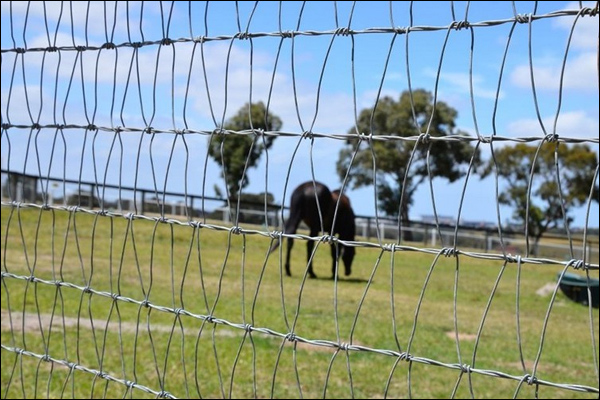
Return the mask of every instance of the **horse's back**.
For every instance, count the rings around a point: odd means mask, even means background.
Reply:
[[[323,227],[325,231],[329,231],[330,210],[332,205],[332,195],[327,186],[319,182],[307,181],[296,188],[292,194],[290,215],[298,217],[308,225],[311,231],[322,230],[321,219],[323,220]]]
[[[341,194],[340,190],[334,190],[332,193],[332,219],[337,206],[337,212],[336,216],[334,234],[339,234],[345,239],[354,239],[355,233],[355,215],[351,206],[350,200],[345,194]]]

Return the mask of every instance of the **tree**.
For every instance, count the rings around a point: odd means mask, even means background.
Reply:
[[[247,163],[247,169],[255,166],[265,150],[271,148],[276,136],[265,136],[263,141],[263,137],[252,135],[225,134],[227,135],[216,135],[209,139],[209,145],[208,150],[209,154],[216,162],[220,164],[225,173],[229,198],[237,198],[241,189],[247,186],[249,182],[248,175],[243,173]],[[263,102],[251,103],[251,107],[247,102],[237,113],[225,123],[224,129],[235,131],[248,130],[252,128],[267,131],[275,131],[281,128],[282,122],[279,117],[267,112],[266,107]]]
[[[569,145],[544,142],[540,148],[533,170],[533,176],[530,189],[529,213],[527,210],[528,189],[533,160],[538,149],[538,145],[529,145],[521,143],[496,150],[481,172],[482,179],[497,172],[499,177],[504,178],[506,187],[499,197],[499,203],[513,207],[514,211],[512,217],[515,222],[524,225],[528,217],[528,236],[534,239],[530,250],[535,256],[539,241],[546,231],[553,228],[566,219],[569,224],[572,220],[569,213],[573,206],[581,206],[587,202],[592,185],[594,185],[593,199],[598,203],[598,185],[594,182],[595,170],[598,163],[597,154],[584,144]],[[560,190],[562,194],[562,205],[557,179],[557,175],[560,180]]]
[[[376,160],[378,208],[387,215],[396,216],[400,213],[402,221],[409,222],[408,212],[416,189],[428,176],[427,161],[428,144],[419,142],[409,170],[409,161],[415,145],[415,141],[385,141],[373,140],[372,145]],[[360,133],[379,135],[391,135],[403,137],[417,136],[421,133],[417,125],[426,129],[434,107],[432,94],[424,90],[413,90],[414,116],[409,92],[404,90],[398,101],[388,96],[381,98],[374,112],[372,108],[363,109],[360,113],[357,128]],[[463,176],[475,149],[468,141],[437,141],[431,143],[429,162],[432,176],[445,178],[452,182]],[[457,111],[444,102],[437,101],[429,133],[432,138],[457,134],[466,135],[463,131],[457,130],[455,122]],[[356,188],[373,184],[373,165],[371,148],[363,148],[358,151],[348,178],[352,188]],[[342,180],[350,167],[350,163],[357,141],[349,139],[339,155],[337,166],[338,174]],[[406,184],[402,205],[400,202],[404,180]],[[479,161],[479,152],[475,152],[475,162]],[[355,133],[355,128],[350,128],[349,134]]]

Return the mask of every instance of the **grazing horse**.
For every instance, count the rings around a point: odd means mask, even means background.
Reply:
[[[308,181],[297,187],[293,192],[291,198],[290,214],[284,228],[284,234],[295,234],[301,220],[310,228],[310,236],[315,237],[321,231],[335,235],[339,235],[339,239],[347,241],[353,241],[355,236],[355,216],[347,196],[341,195],[339,190],[332,192],[323,183]],[[354,247],[343,246],[342,255],[346,275],[351,275],[351,266],[355,252]],[[311,256],[314,246],[314,241],[308,239],[307,244],[308,275],[312,278],[316,278],[312,265]],[[290,256],[293,245],[293,240],[290,236],[288,243],[285,268],[287,276],[291,276],[290,267]],[[338,255],[336,244],[331,243],[331,253],[333,260],[332,273],[335,278],[336,263]],[[338,209],[335,218],[335,224],[332,228],[336,205]],[[272,247],[271,252],[279,246],[278,242]]]

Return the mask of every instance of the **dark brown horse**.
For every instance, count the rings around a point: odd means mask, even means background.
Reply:
[[[320,231],[334,235],[339,235],[339,239],[346,241],[353,241],[355,236],[355,216],[350,204],[348,197],[344,195],[340,196],[340,190],[332,192],[322,183],[309,181],[299,186],[292,192],[289,218],[285,224],[284,233],[289,234],[295,234],[301,221],[304,221],[310,230],[310,236],[314,237],[318,235]],[[351,275],[351,266],[355,252],[354,247],[344,246],[341,251],[346,275]],[[307,244],[308,275],[312,278],[316,278],[312,265],[311,258],[314,246],[314,241],[308,239]],[[288,237],[288,243],[285,268],[287,276],[291,276],[290,265],[290,256],[293,245],[293,239]],[[333,260],[332,273],[335,277],[336,260],[340,253],[335,243],[331,243],[331,253]],[[335,224],[332,228],[336,205],[338,209],[335,218]],[[275,250],[279,243],[272,247],[271,251]]]

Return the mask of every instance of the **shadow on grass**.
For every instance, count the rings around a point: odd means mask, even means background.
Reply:
[[[368,279],[361,278],[347,277],[338,277],[338,283],[359,283],[364,284],[368,282]],[[319,277],[311,278],[307,278],[310,280],[333,281],[334,279],[333,277],[329,276],[317,276]]]

